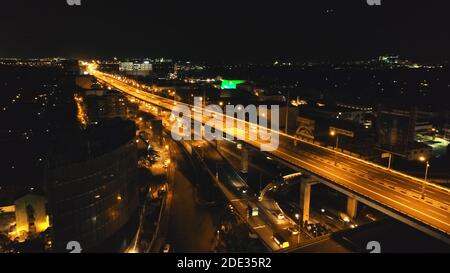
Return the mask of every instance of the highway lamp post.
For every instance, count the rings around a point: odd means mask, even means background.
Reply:
[[[216,179],[219,180],[219,174],[218,163],[215,164],[216,168]]]
[[[302,186],[300,182],[299,185],[299,213],[296,213],[295,216],[296,220],[297,218],[298,224],[298,235],[297,240],[298,238],[298,244],[300,244],[300,233],[302,229],[302,222],[304,221],[303,217],[301,217],[302,210],[301,212],[302,205]]]
[[[262,174],[260,171],[259,176],[259,194],[261,194],[262,188]]]
[[[288,91],[287,96],[286,108],[286,112],[285,119],[286,117],[285,124],[285,133],[288,134],[288,126],[289,110],[289,105],[290,95],[290,91]]]
[[[201,102],[202,100],[202,109],[206,107],[206,91],[204,85],[203,87],[203,96]]]
[[[430,165],[428,160],[424,157],[423,156],[418,159],[422,162],[425,162],[426,166],[425,173],[424,181],[422,185],[421,198],[424,199],[425,199],[425,194],[427,181],[428,177],[428,173]]]
[[[335,166],[337,166],[337,157],[339,142],[339,134],[335,131],[331,131],[330,134],[332,137],[336,136],[336,140],[335,153]]]
[[[298,237],[297,235],[298,240],[298,244],[300,244],[300,238],[301,222],[300,215],[301,214],[297,213],[295,215],[296,220],[297,219],[299,227],[298,228]]]

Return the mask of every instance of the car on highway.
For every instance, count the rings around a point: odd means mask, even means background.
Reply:
[[[377,221],[377,218],[372,214],[369,213],[365,215],[366,218],[371,221]]]
[[[163,248],[163,253],[169,253],[171,248],[170,244],[165,244]]]
[[[274,233],[273,235],[273,239],[277,245],[281,248],[286,248],[290,246],[289,242],[282,236],[278,233]]]
[[[326,229],[322,224],[318,223],[315,226],[315,230],[316,236],[321,236],[326,234]]]
[[[258,234],[251,232],[249,232],[249,238],[254,239],[258,239],[259,238]]]
[[[166,168],[168,168],[171,162],[171,160],[170,159],[166,159],[163,163],[163,167]]]
[[[311,223],[306,226],[308,232],[310,232],[314,237],[318,237],[326,234],[327,233],[326,229],[322,224],[318,223]]]
[[[286,230],[293,236],[295,236],[299,234],[299,230],[294,227],[288,227]]]
[[[346,223],[350,223],[351,221],[350,217],[346,214],[342,212],[339,213],[340,219],[341,220]]]
[[[272,211],[271,214],[279,220],[281,220],[285,219],[285,217],[283,213],[275,211]]]

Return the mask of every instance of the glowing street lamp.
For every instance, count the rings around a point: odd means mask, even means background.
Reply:
[[[176,98],[176,91],[173,91],[173,101],[174,105],[177,105]]]
[[[300,220],[301,221],[300,215],[301,214],[297,213],[295,215],[296,220],[297,218],[298,224],[298,234],[297,238],[298,240],[297,239],[298,242],[296,243],[300,244],[300,236],[301,224]]]
[[[424,199],[425,197],[426,186],[428,177],[428,171],[430,166],[429,162],[426,157],[422,156],[418,159],[422,162],[425,162],[426,166],[425,173],[424,182],[422,186],[421,198]]]
[[[332,137],[336,136],[336,140],[335,153],[335,166],[337,166],[337,157],[339,142],[339,135],[336,131],[332,130],[331,132],[330,130],[330,136],[332,136]]]

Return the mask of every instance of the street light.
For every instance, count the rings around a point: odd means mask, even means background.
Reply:
[[[289,104],[290,98],[290,94],[289,90],[287,94],[286,107],[286,112],[285,119],[286,117],[285,124],[285,133],[288,134],[288,125],[289,125],[288,121],[289,113]]]
[[[299,224],[298,229],[298,244],[300,244],[300,234],[301,226],[300,219],[301,221],[300,216],[300,215],[301,214],[297,213],[296,212],[295,217],[298,221],[298,226]]]
[[[332,137],[336,136],[336,140],[335,153],[335,166],[337,166],[337,157],[339,142],[339,135],[336,131],[332,130],[331,132],[330,130],[330,134]]]
[[[428,172],[430,166],[429,162],[426,157],[422,156],[418,159],[422,162],[425,162],[426,166],[424,181],[423,185],[422,186],[421,198],[423,199],[425,198],[426,184],[427,184]]]
[[[177,105],[176,100],[176,91],[173,91],[173,101],[174,105]]]

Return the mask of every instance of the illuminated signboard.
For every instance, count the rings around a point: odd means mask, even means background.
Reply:
[[[236,89],[239,84],[245,83],[245,81],[243,80],[222,80],[221,90],[222,89]]]

